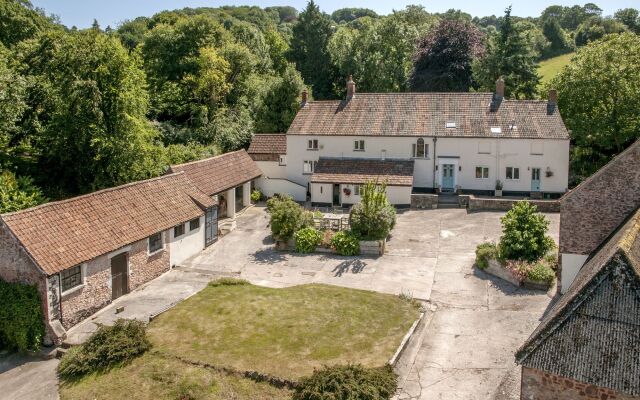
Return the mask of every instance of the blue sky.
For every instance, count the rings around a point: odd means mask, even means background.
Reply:
[[[89,27],[95,17],[103,28],[110,24],[114,28],[119,22],[139,16],[150,16],[162,10],[189,7],[232,5],[256,5],[262,7],[277,5],[290,5],[300,10],[306,5],[306,0],[227,0],[223,1],[191,0],[80,0],[32,0],[34,6],[42,8],[49,14],[56,14],[66,26]],[[509,4],[513,4],[513,14],[520,16],[538,16],[543,9],[550,5],[559,4],[570,6],[587,2],[559,0],[504,0],[492,1],[466,0],[453,0],[432,2],[399,0],[369,0],[365,1],[343,0],[315,0],[322,10],[329,13],[342,7],[363,7],[370,8],[381,14],[386,14],[395,9],[400,9],[409,4],[422,4],[429,12],[441,12],[451,8],[460,9],[475,16],[500,15]],[[601,0],[593,2],[600,6],[606,15],[610,15],[620,8],[638,7],[637,0]]]

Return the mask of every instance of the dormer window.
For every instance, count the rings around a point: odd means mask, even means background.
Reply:
[[[491,133],[494,134],[501,134],[502,132],[501,127],[491,127]]]
[[[455,129],[456,127],[456,122],[452,121],[448,121],[447,123],[446,121],[446,128],[451,129]]]

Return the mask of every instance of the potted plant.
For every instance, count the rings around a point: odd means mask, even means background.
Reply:
[[[495,190],[495,196],[497,197],[501,197],[502,195],[503,183],[499,180],[496,181]]]

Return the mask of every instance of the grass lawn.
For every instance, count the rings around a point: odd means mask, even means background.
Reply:
[[[418,308],[396,296],[366,291],[322,285],[305,285],[281,289],[273,289],[244,284],[240,285],[211,285],[154,320],[149,326],[148,333],[155,350],[191,360],[242,370],[252,370],[294,380],[312,373],[313,369],[326,364],[349,363],[361,363],[366,366],[382,366],[387,362],[419,314]]]
[[[569,53],[542,61],[539,66],[538,73],[541,78],[541,85],[548,82],[553,78],[560,72],[563,67],[570,63],[571,58],[576,54],[574,53]]]
[[[291,393],[287,390],[275,388],[265,383],[257,383],[251,380],[216,372],[206,368],[192,366],[179,361],[147,353],[127,366],[114,369],[105,374],[87,376],[74,383],[63,383],[60,387],[60,395],[63,400],[106,399],[125,399],[148,400],[173,399],[246,400],[279,400],[290,399]]]

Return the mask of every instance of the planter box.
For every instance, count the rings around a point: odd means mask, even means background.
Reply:
[[[495,196],[498,197],[502,197],[503,193],[502,194],[503,190],[497,190],[496,188],[495,192]]]
[[[378,240],[376,241],[359,241],[360,249],[360,255],[369,255],[380,256],[384,254],[386,240]]]
[[[529,280],[527,277],[523,283],[524,288],[534,290],[548,291],[552,285],[553,283],[554,282],[549,283],[545,282],[540,282]]]
[[[521,286],[521,283],[512,275],[510,271],[505,268],[495,259],[488,260],[488,267],[484,271],[490,274],[506,281],[512,284],[517,287]]]

